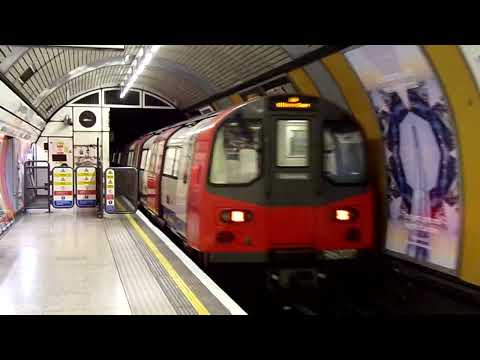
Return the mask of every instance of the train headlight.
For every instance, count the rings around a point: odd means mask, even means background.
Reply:
[[[230,223],[243,223],[249,221],[253,218],[253,214],[249,211],[245,210],[226,210],[221,213],[220,218],[223,222]]]
[[[335,212],[335,220],[336,220],[340,222],[350,222],[354,220],[357,216],[357,214],[355,210],[351,209],[336,209]]]

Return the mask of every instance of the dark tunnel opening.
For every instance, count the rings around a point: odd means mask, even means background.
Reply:
[[[122,148],[146,133],[157,130],[172,124],[185,120],[186,118],[184,113],[176,109],[168,110],[170,109],[161,110],[155,109],[111,108],[110,113],[110,120],[111,140],[110,147],[111,153]]]

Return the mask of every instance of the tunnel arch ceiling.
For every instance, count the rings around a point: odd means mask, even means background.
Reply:
[[[135,87],[154,93],[168,100],[181,110],[281,66],[324,45],[164,45],[159,50],[145,70],[135,83]],[[16,46],[0,45],[0,71],[2,78],[10,84],[22,98],[29,102],[46,121],[59,109],[73,99],[83,94],[99,88],[118,86],[125,77],[132,61],[143,45],[125,45],[117,49],[107,46],[84,47],[80,45],[62,46]]]

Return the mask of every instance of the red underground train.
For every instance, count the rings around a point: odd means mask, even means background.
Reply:
[[[134,142],[121,154],[115,154],[113,161],[123,166],[133,166],[139,170],[139,200],[144,209],[183,239],[186,246],[200,257],[204,263],[268,263],[276,257],[294,258],[305,254],[318,260],[337,258],[353,258],[374,248],[373,231],[373,194],[366,175],[366,147],[363,133],[353,116],[324,99],[298,95],[276,95],[259,98],[219,112],[202,115],[146,135]]]

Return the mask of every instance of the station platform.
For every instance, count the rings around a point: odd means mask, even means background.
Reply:
[[[177,315],[242,315],[247,314],[168,238],[139,211],[132,215],[107,215],[102,219],[97,218],[95,209],[72,208],[59,210],[53,209],[51,213],[43,211],[30,211],[22,216],[0,239],[0,314],[63,315]]]

